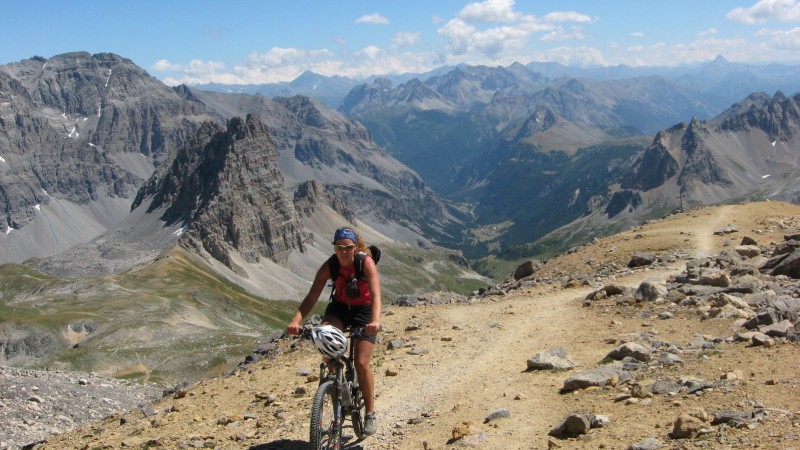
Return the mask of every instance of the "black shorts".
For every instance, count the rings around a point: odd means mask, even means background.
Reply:
[[[336,318],[340,321],[345,329],[353,327],[363,327],[369,324],[372,320],[372,305],[360,306],[350,306],[338,301],[332,300],[326,308],[324,315]],[[367,335],[356,339],[365,339],[375,344],[378,335]]]

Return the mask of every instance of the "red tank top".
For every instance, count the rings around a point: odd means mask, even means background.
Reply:
[[[361,279],[357,279],[360,295],[356,298],[350,298],[347,294],[347,285],[356,272],[354,264],[346,268],[339,266],[339,275],[335,281],[335,292],[333,298],[337,301],[354,306],[364,306],[371,305],[371,298],[369,286],[366,280]]]

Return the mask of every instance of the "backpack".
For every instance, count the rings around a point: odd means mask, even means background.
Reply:
[[[336,280],[339,274],[340,265],[336,254],[333,254],[327,261],[332,282],[333,288],[331,291],[331,298],[332,298],[335,290]],[[363,264],[366,254],[358,251],[354,256],[354,262],[357,278],[361,279],[365,279],[363,268]],[[368,248],[371,254],[373,261],[377,264],[381,257],[381,251],[376,245],[370,245]]]

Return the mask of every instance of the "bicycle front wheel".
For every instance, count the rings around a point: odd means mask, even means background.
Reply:
[[[342,414],[342,409],[336,393],[335,381],[327,381],[319,386],[312,404],[310,435],[311,448],[315,450],[337,450],[341,448]]]

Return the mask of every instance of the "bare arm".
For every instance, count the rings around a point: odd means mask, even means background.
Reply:
[[[382,306],[381,289],[379,275],[376,265],[372,259],[373,258],[364,258],[364,274],[370,290],[372,313],[372,317],[371,322],[367,325],[365,330],[367,334],[376,334],[379,330],[381,318]]]
[[[330,273],[327,261],[321,265],[316,274],[308,293],[302,301],[298,309],[293,318],[287,327],[287,333],[291,335],[296,335],[300,334],[302,320],[308,315],[316,303],[330,277]]]

